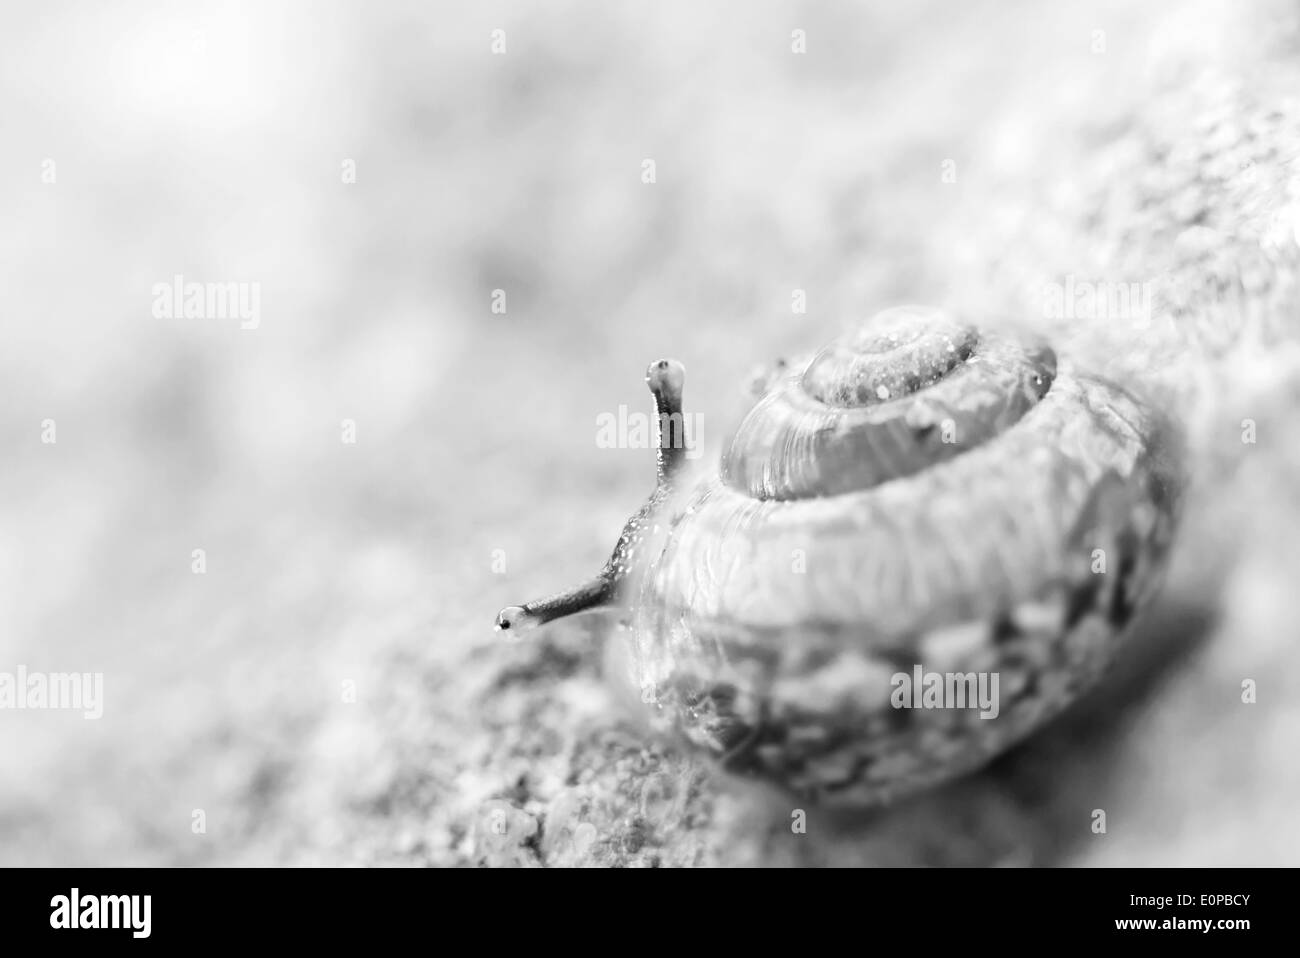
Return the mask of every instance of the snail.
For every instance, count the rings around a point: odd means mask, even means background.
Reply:
[[[758,382],[759,398],[725,446],[717,474],[687,482],[681,421],[684,369],[676,360],[652,362],[645,376],[660,418],[657,485],[628,523],[601,572],[568,592],[500,611],[496,628],[521,631],[583,610],[607,606],[625,610],[637,684],[659,720],[737,773],[758,775],[826,804],[859,807],[883,804],[974,770],[1036,730],[1099,680],[1134,618],[1159,588],[1177,523],[1183,480],[1177,432],[1163,414],[1119,385],[1074,369],[1048,346],[1011,333],[981,330],[937,308],[891,308],[855,326],[805,361],[777,365]],[[972,708],[977,686],[997,699]]]

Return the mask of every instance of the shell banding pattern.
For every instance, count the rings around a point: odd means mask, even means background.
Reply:
[[[680,504],[634,602],[634,630],[638,676],[668,721],[737,770],[762,774],[831,804],[874,805],[975,768],[1039,726],[1094,682],[1112,657],[1123,629],[1160,580],[1182,483],[1167,422],[1120,387],[1060,368],[1051,349],[1001,334],[982,334],[936,310],[904,306],[879,315],[775,378],[726,446],[719,474],[692,490]],[[997,717],[983,719],[979,708],[904,709],[891,703],[895,675],[922,672],[997,674]]]

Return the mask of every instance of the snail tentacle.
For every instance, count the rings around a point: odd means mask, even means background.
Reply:
[[[532,601],[520,606],[508,606],[498,613],[495,624],[496,631],[524,631],[557,619],[609,604],[617,584],[602,570],[601,574],[584,583],[546,598]]]
[[[686,443],[682,403],[682,394],[684,383],[684,368],[679,361],[664,359],[649,364],[645,379],[655,401],[657,420],[657,490],[671,483],[678,475],[685,461]]]
[[[595,577],[563,592],[519,606],[508,606],[498,613],[495,624],[496,631],[522,631],[577,613],[618,604],[626,580],[637,566],[636,557],[648,529],[674,490],[674,481],[681,473],[687,451],[682,406],[684,367],[676,360],[663,359],[649,364],[645,380],[655,402],[657,438],[657,480],[655,489],[643,505],[625,525],[608,561]]]

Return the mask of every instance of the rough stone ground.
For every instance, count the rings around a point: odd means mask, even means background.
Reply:
[[[1202,142],[1196,110],[1227,100],[1263,112],[1298,74],[1276,65],[1300,48],[1286,4],[1014,3],[834,5],[739,2],[701,5],[290,3],[219,9],[179,4],[50,4],[7,12],[1,48],[1,304],[0,667],[105,672],[105,716],[0,712],[0,864],[1295,864],[1300,858],[1296,583],[1300,526],[1294,234],[1246,235],[1258,222],[1295,223],[1293,107],[1256,159],[1266,185],[1185,220],[1212,233],[1170,233],[1167,172],[1202,160],[1152,145]],[[1117,373],[1178,396],[1193,435],[1199,482],[1169,589],[1109,683],[1055,726],[984,773],[881,813],[834,817],[809,807],[807,835],[792,835],[789,797],[723,777],[645,731],[599,677],[606,622],[593,617],[508,645],[488,629],[495,611],[593,571],[653,477],[649,452],[595,447],[597,414],[644,407],[644,363],[662,354],[682,358],[710,457],[744,406],[741,384],[754,363],[826,340],[843,320],[898,301],[956,302],[994,313],[1028,308],[1045,275],[1141,280],[1189,243],[1204,254],[1266,246],[1281,276],[1223,348],[1139,339],[1083,322],[1055,332]],[[179,273],[191,280],[260,282],[262,321],[154,319],[150,287]],[[1188,65],[1244,80],[1244,94],[1200,94],[1177,79]],[[808,290],[808,315],[790,315],[791,289]],[[1244,416],[1258,421],[1258,444],[1239,444]],[[790,54],[791,29],[807,30],[808,54]],[[1240,703],[1242,679],[1258,680],[1258,704]],[[57,421],[57,445],[39,443],[42,419]],[[489,311],[491,290],[507,290],[508,313]],[[640,183],[642,159],[657,161],[657,184]],[[495,28],[506,30],[507,55],[488,52]],[[356,420],[357,443],[340,442],[340,420]],[[1185,92],[1185,111],[1149,104]],[[190,572],[196,548],[206,549],[207,574]],[[1096,808],[1107,810],[1107,834],[1090,830]],[[1209,159],[1234,155],[1239,129]]]

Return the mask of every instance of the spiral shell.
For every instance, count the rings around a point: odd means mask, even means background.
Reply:
[[[690,491],[653,546],[657,551],[634,598],[633,633],[639,682],[666,721],[737,770],[758,773],[833,804],[874,805],[976,767],[1035,729],[1097,680],[1112,657],[1125,627],[1159,582],[1175,521],[1180,483],[1174,437],[1164,419],[1117,385],[1076,373],[1044,346],[974,329],[936,310],[905,306],[878,315],[772,380],[725,448],[719,474]],[[931,672],[998,676],[996,718],[973,708],[899,708],[899,677]]]

